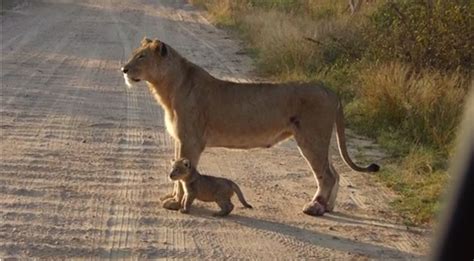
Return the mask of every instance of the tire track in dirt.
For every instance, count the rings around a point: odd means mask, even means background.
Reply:
[[[115,249],[119,249],[131,247],[129,244],[129,239],[130,233],[134,232],[136,226],[131,224],[131,220],[136,220],[135,212],[125,206],[121,206],[115,205],[114,208],[115,215],[116,229],[113,233],[111,240],[112,243],[110,251],[110,258],[113,258]],[[139,117],[136,111],[138,107],[136,100],[136,96],[127,89],[126,96],[126,126],[125,124],[126,131],[125,136],[119,141],[120,147],[119,153],[128,151],[140,145],[138,137],[139,133],[135,129],[135,124]],[[125,180],[124,189],[120,191],[120,197],[126,198],[128,201],[129,199],[133,205],[137,200],[139,198],[134,195],[133,191],[128,190],[129,183],[136,178],[136,172],[127,169],[129,164],[125,163],[124,166],[125,171],[123,172]],[[130,52],[131,49],[129,41],[126,41],[123,35],[123,31],[117,27],[117,31],[124,49],[124,53]],[[114,20],[116,25],[118,23]]]
[[[31,129],[29,130],[37,132],[32,134],[37,137],[45,135],[41,135],[46,132],[46,130],[48,123],[48,119],[46,118],[39,122],[40,127],[36,130]],[[25,186],[26,188],[21,187],[16,190],[22,193],[18,193],[14,196],[22,195],[21,196],[29,195],[31,191],[29,188],[31,187],[31,183],[26,180]],[[34,151],[39,147],[47,147],[48,143],[47,140],[43,140],[43,141],[35,144],[34,142],[29,144],[29,150]],[[69,38],[65,37],[56,47],[55,52],[62,50],[66,47],[70,40]],[[49,115],[57,106],[58,97],[52,99],[52,103],[46,107]],[[41,159],[34,156],[34,152],[29,154],[33,156],[26,165],[30,165],[37,161],[41,161]],[[65,58],[63,58],[58,64],[58,65],[53,67],[51,75],[53,75],[62,64],[64,64]],[[31,106],[30,112],[43,105],[39,100]],[[51,76],[48,76],[44,78],[44,82],[40,82],[40,84],[45,84],[45,87],[52,80]],[[14,98],[18,95],[18,91],[8,100],[6,106]],[[13,171],[16,172],[21,172],[21,168],[18,169],[14,168]],[[5,201],[15,200],[11,197],[7,197]],[[13,184],[13,189],[17,188]],[[36,196],[43,196],[44,192],[42,194]],[[15,218],[14,214],[10,217]],[[33,76],[29,78],[30,82]],[[19,87],[18,90],[22,90]],[[28,208],[28,205],[24,206]],[[14,182],[9,182],[12,183],[14,184]],[[25,220],[29,222],[29,220]]]

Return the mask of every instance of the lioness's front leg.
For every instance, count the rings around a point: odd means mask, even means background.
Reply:
[[[176,181],[175,182],[172,192],[160,198],[161,201],[164,201],[171,198],[176,198],[178,194],[179,191],[183,191],[182,188],[178,187],[180,186],[180,182]],[[174,160],[175,160],[179,159],[180,151],[180,142],[177,140],[175,140],[174,150]]]
[[[179,210],[182,206],[182,201],[184,194],[184,189],[182,188],[182,184],[178,181],[176,181],[174,185],[174,190],[172,196],[167,198],[163,200],[163,205],[162,203],[163,208],[171,210]]]
[[[184,158],[182,157],[189,159],[191,165],[196,167],[198,163],[201,154],[205,146],[200,145],[196,145],[196,142],[185,143],[181,142],[175,142],[175,146],[179,147],[175,149],[175,159]],[[180,209],[182,200],[184,195],[184,190],[180,181],[176,181],[174,186],[173,197],[166,200],[162,207],[172,210],[176,210]]]

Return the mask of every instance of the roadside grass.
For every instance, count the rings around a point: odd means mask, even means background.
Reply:
[[[433,215],[439,211],[441,202],[440,196],[442,196],[446,187],[449,182],[449,176],[445,170],[446,166],[438,166],[446,163],[437,152],[430,149],[422,148],[412,148],[407,155],[400,160],[395,160],[392,162],[387,162],[387,164],[378,176],[379,180],[387,186],[398,193],[401,196],[390,204],[401,214],[404,219],[404,223],[408,225],[425,224],[430,224],[433,220]]]
[[[190,0],[193,4],[206,8],[210,21],[235,31],[246,42],[260,73],[275,80],[288,81],[322,81],[339,94],[345,104],[348,125],[358,133],[374,138],[391,154],[391,159],[383,163],[379,181],[398,193],[399,197],[392,203],[395,210],[401,214],[407,224],[431,224],[435,219],[445,187],[450,181],[447,169],[465,99],[471,84],[472,59],[473,49],[469,39],[473,39],[472,24],[473,5],[465,1],[435,1],[434,7],[430,9],[421,1],[415,2],[402,0],[396,3],[383,0],[362,5],[362,9],[355,15],[350,14],[346,0],[301,1],[293,0],[239,0]],[[455,24],[467,26],[455,28]]]

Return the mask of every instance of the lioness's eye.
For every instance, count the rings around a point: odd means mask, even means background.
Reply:
[[[144,54],[140,54],[137,59],[141,59],[145,57],[145,55]]]

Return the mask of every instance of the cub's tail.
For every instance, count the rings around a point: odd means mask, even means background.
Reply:
[[[231,181],[232,187],[234,191],[237,195],[239,200],[245,208],[253,208],[245,199],[242,192],[237,184]]]

